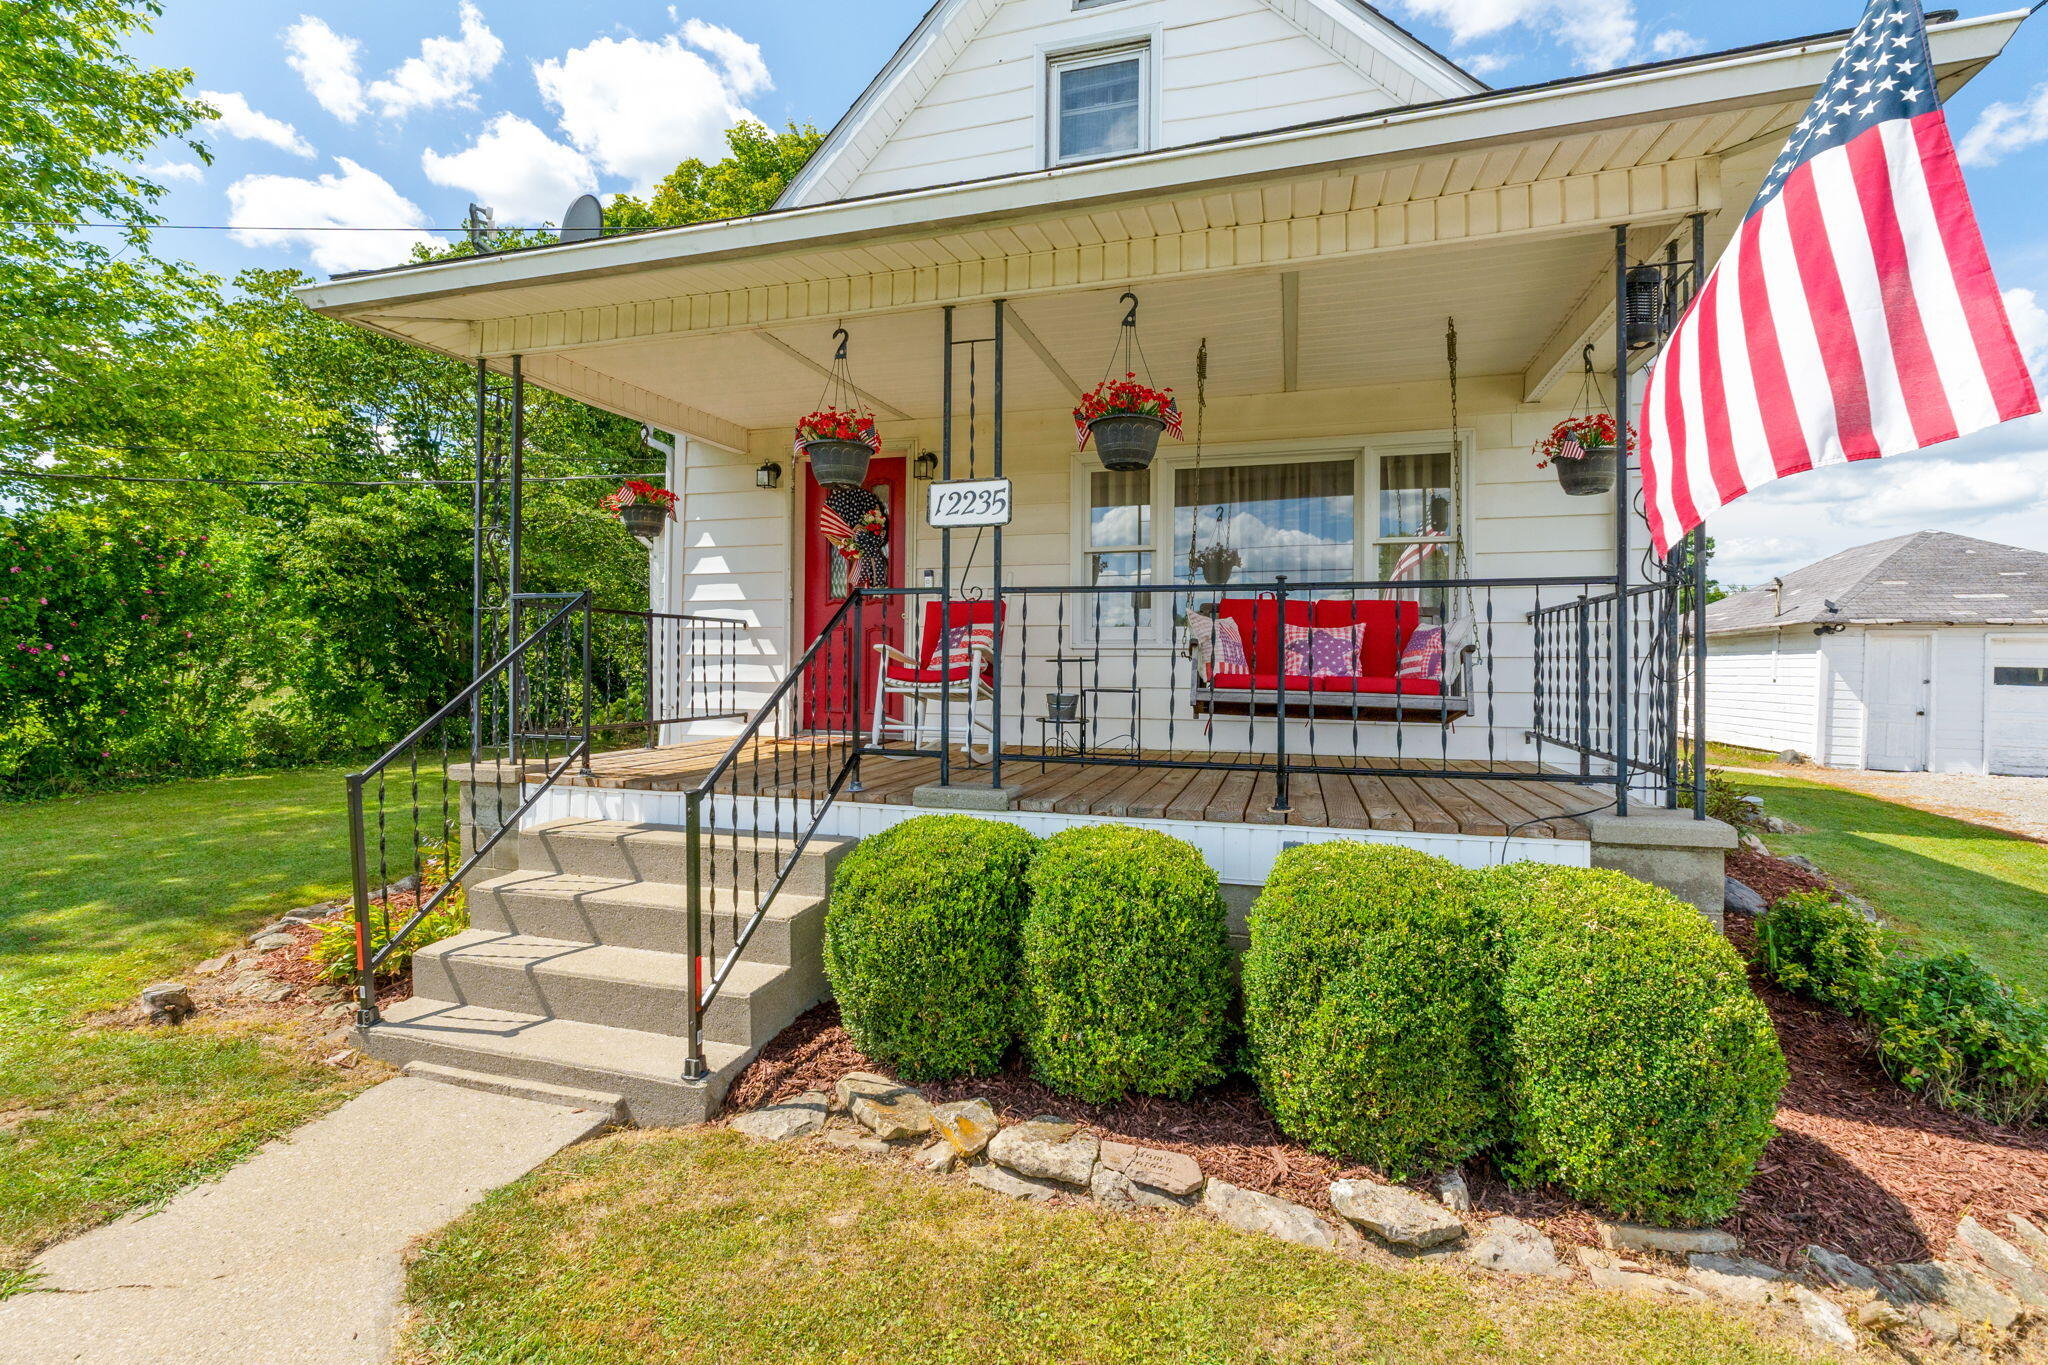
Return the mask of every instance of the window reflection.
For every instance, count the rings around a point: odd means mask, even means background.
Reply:
[[[1173,570],[1176,581],[1208,583],[1267,581],[1284,574],[1293,582],[1344,581],[1353,577],[1356,536],[1356,469],[1353,460],[1184,468],[1175,472]]]

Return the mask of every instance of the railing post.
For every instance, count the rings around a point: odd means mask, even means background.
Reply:
[[[951,653],[952,549],[952,529],[941,529],[941,629],[938,648],[940,731],[938,767],[938,782],[941,787],[950,786]],[[943,312],[944,357],[942,367],[944,393],[942,398],[941,479],[950,480],[952,472],[953,433],[954,307],[949,305]]]
[[[1277,634],[1276,682],[1277,696],[1276,719],[1276,798],[1271,810],[1276,813],[1287,813],[1291,808],[1286,729],[1287,719],[1287,666],[1286,633],[1288,593],[1286,576],[1276,574]]]
[[[1616,583],[1612,707],[1617,815],[1627,816],[1632,764],[1630,690],[1632,684],[1629,581],[1630,518],[1629,455],[1632,446],[1629,409],[1628,274],[1628,226],[1620,223],[1615,227],[1616,363],[1615,393],[1617,440],[1617,467],[1615,489],[1615,562]]]
[[[990,767],[992,788],[1002,788],[1003,736],[1003,661],[1005,626],[1003,587],[1005,527],[998,525],[993,528],[992,594],[994,615],[993,636]],[[1005,330],[1007,305],[1004,299],[996,299],[993,305],[993,353],[994,357],[992,454],[994,475],[998,480],[1004,476]]]
[[[702,1048],[701,1026],[703,977],[702,968],[702,925],[703,903],[702,854],[702,808],[703,792],[691,791],[686,800],[686,942],[687,970],[686,1049],[683,1070],[683,1079],[696,1080],[704,1078],[706,1071]]]
[[[351,853],[352,889],[358,997],[357,1024],[363,1028],[373,1027],[379,1022],[374,971],[371,965],[367,846],[363,807],[364,775],[352,774],[347,778]]]
[[[652,749],[658,747],[657,660],[659,655],[654,637],[660,621],[651,612],[645,619],[646,629],[644,654],[645,672],[645,708],[647,728],[646,748]],[[677,671],[681,671],[682,642],[686,636],[688,628],[687,623],[679,621],[676,626],[678,647],[674,654]]]
[[[850,790],[857,792],[862,789],[860,762],[864,738],[867,733],[863,726],[862,685],[865,668],[866,646],[864,627],[864,590],[857,586],[854,590],[852,628],[850,647],[851,663],[851,678],[849,684],[850,746]]]
[[[582,596],[580,613],[582,622],[581,697],[582,756],[579,774],[587,778],[593,775],[591,765],[592,750],[591,709],[592,675],[592,593],[587,589]]]
[[[1593,609],[1591,599],[1583,590],[1578,597],[1577,626],[1577,725],[1579,760],[1582,776],[1590,776],[1592,735],[1591,724],[1591,693],[1592,645],[1591,630]]]
[[[1692,773],[1694,819],[1707,819],[1707,765],[1706,761],[1707,657],[1706,625],[1707,617],[1707,551],[1705,530],[1702,525],[1692,531],[1692,666],[1693,670],[1692,743]]]

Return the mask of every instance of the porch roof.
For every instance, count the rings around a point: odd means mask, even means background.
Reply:
[[[1429,245],[1437,281],[1464,282],[1474,242],[1515,243],[1510,272],[1545,281],[1549,319],[1492,356],[1476,341],[1470,373],[1526,372],[1532,398],[1575,362],[1579,338],[1597,329],[1607,301],[1599,283],[1602,230],[1622,221],[1669,229],[1686,214],[1745,202],[1787,128],[1796,121],[1843,40],[1838,34],[1379,112],[1372,115],[1091,163],[678,228],[348,276],[301,291],[310,308],[452,356],[503,364],[519,353],[533,381],[612,411],[734,446],[751,427],[784,421],[787,391],[813,382],[806,362],[840,319],[924,314],[947,304],[1353,265],[1375,255]],[[1944,91],[1956,89],[1997,54],[2026,15],[2023,11],[1931,26]],[[774,408],[731,401],[715,370],[683,362],[678,342],[758,332],[743,370],[777,380]],[[1423,308],[1437,361],[1443,315],[1476,311],[1435,289]],[[1091,380],[1093,360],[1047,345],[1071,373]],[[1407,277],[1410,269],[1359,270],[1357,288]],[[1377,343],[1373,379],[1421,377],[1381,365]],[[935,406],[887,400],[904,416]]]

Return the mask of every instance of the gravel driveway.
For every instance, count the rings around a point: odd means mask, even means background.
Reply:
[[[1949,773],[1890,773],[1809,766],[1768,765],[1751,769],[1731,768],[1732,772],[1753,771],[1780,775],[1850,790],[1934,813],[2000,829],[2048,843],[2048,778]]]

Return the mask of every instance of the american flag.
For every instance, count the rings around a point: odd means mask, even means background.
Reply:
[[[1429,538],[1412,543],[1406,547],[1396,561],[1389,575],[1389,581],[1399,581],[1419,576],[1420,569],[1428,558],[1441,550],[1447,538],[1444,533],[1432,528],[1422,533]]]
[[[1639,443],[1650,528],[1660,555],[1708,514],[1767,482],[1821,466],[1909,452],[2040,410],[2039,400],[2005,311],[1960,172],[1938,95],[1920,0],[1873,0],[1724,253],[1670,337],[1645,390]]]

